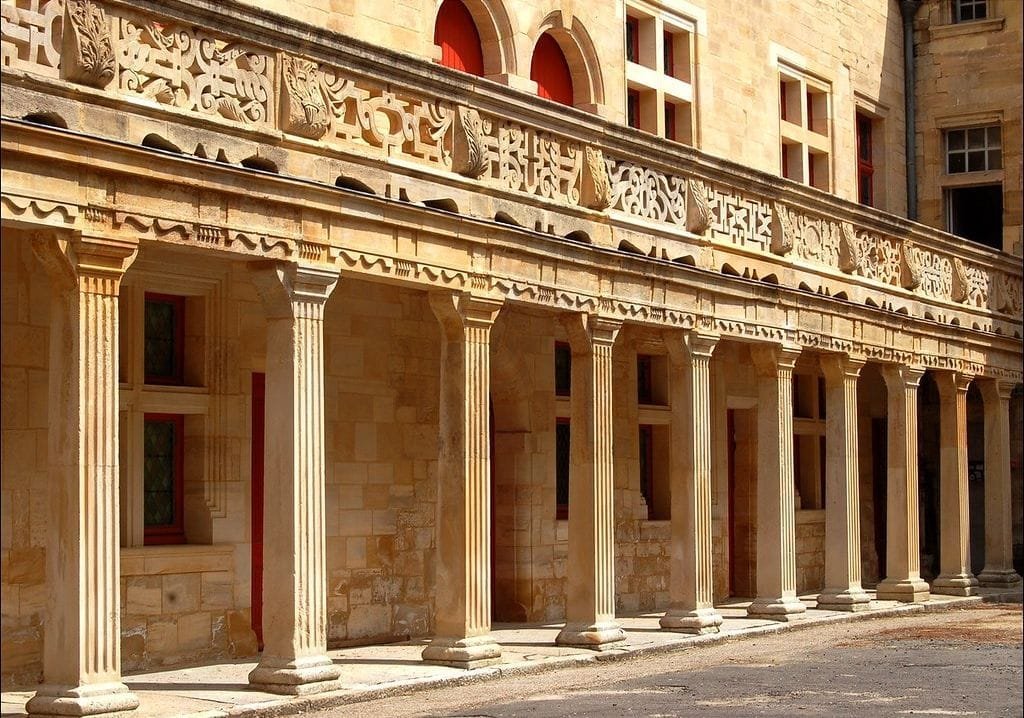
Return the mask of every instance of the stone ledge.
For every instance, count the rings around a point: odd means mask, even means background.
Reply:
[[[193,573],[233,571],[235,546],[231,544],[184,544],[181,545],[121,548],[121,577]]]

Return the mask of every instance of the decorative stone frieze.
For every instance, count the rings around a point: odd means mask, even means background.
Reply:
[[[687,185],[686,226],[687,231],[700,236],[704,235],[711,225],[713,215],[708,196],[708,190],[704,182],[698,179],[689,179]]]
[[[456,110],[456,120],[453,124],[452,159],[452,171],[474,179],[479,178],[487,172],[489,164],[488,151],[486,147],[482,121],[479,113],[474,109],[463,106],[459,106]]]
[[[686,179],[676,176],[670,175],[623,160],[608,158],[607,161],[611,187],[610,207],[630,215],[644,219],[680,225],[684,225],[686,216]]]
[[[826,452],[825,585],[818,598],[818,607],[834,610],[859,611],[869,608],[869,596],[861,586],[861,567],[858,418],[857,401],[857,381],[865,360],[838,354],[823,354],[819,360],[825,380],[826,404]]]
[[[136,256],[137,243],[96,237],[59,238],[53,234],[42,234],[33,240],[33,248],[49,274],[55,298],[51,304],[49,378],[49,520],[55,523],[48,532],[47,565],[48,606],[43,661],[44,681],[26,707],[29,715],[91,715],[133,710],[139,702],[121,681],[120,586],[118,407],[118,298],[121,278]]]
[[[282,90],[280,96],[281,120],[281,129],[288,133],[311,139],[319,139],[326,133],[329,125],[328,111],[320,86],[320,74],[315,62],[285,54],[281,54]]]
[[[340,671],[326,654],[327,633],[324,492],[324,392],[323,307],[338,281],[338,271],[271,261],[254,263],[252,275],[267,315],[266,414],[274,420],[265,438],[265,505],[275,508],[264,513],[264,576],[263,619],[265,647],[258,666],[248,675],[251,687],[278,694],[301,695],[334,688]]]
[[[797,242],[797,234],[798,230],[795,213],[782,203],[776,202],[772,206],[771,239],[770,249],[773,254],[784,255],[791,253]]]
[[[900,281],[901,285],[904,289],[913,290],[921,286],[922,280],[922,272],[916,246],[907,239],[902,244],[899,255],[900,259]]]
[[[924,369],[898,364],[889,364],[881,368],[887,391],[888,458],[885,579],[877,586],[877,599],[910,602],[923,602],[929,599],[929,586],[920,577],[919,496],[918,477],[918,406],[917,391]]]
[[[970,569],[970,537],[967,438],[967,394],[972,376],[946,370],[934,373],[940,399],[940,508],[939,512],[940,558],[940,574],[931,584],[932,593],[966,596],[977,594],[978,582]]]
[[[796,595],[795,494],[792,383],[793,369],[800,352],[800,347],[758,344],[751,347],[751,355],[758,377],[757,433],[758,439],[757,457],[758,475],[757,488],[758,524],[756,590],[757,596],[747,609],[749,615],[787,622],[789,616],[804,612],[806,608]]]
[[[848,274],[862,274],[866,260],[860,239],[856,236],[856,232],[852,224],[844,221],[840,226],[838,263],[840,270]]]
[[[556,640],[558,644],[600,649],[607,644],[624,640],[626,635],[615,621],[613,440],[612,349],[622,323],[592,314],[577,313],[566,318],[565,323],[572,352],[571,435],[570,439],[569,516],[566,623]]]
[[[430,305],[442,328],[440,423],[440,448],[437,501],[436,623],[435,636],[422,654],[424,661],[468,669],[489,665],[500,661],[501,649],[489,634],[491,611],[491,561],[490,348],[490,331],[503,302],[466,293],[437,292],[430,295]]]
[[[665,343],[668,348],[672,374],[670,381],[672,420],[671,424],[670,483],[672,534],[670,547],[669,609],[659,622],[663,629],[684,633],[701,634],[718,632],[723,617],[714,609],[712,554],[712,466],[710,361],[718,340],[716,335],[693,331],[683,336],[667,334]]]
[[[70,81],[98,88],[105,88],[114,77],[116,70],[109,20],[103,8],[89,0],[65,0],[64,47],[62,57],[65,78]]]
[[[581,204],[586,207],[600,211],[608,208],[612,202],[610,182],[606,163],[602,151],[596,147],[584,146],[585,158],[582,169],[581,188]]]

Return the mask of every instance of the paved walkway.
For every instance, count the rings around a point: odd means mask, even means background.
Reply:
[[[248,689],[245,678],[256,662],[242,661],[129,675],[123,680],[141,699],[137,718],[215,718],[223,716],[263,716],[295,714],[314,707],[321,708],[443,685],[499,678],[506,675],[552,670],[565,666],[682,649],[697,645],[744,638],[777,631],[809,628],[821,623],[860,620],[886,615],[957,608],[989,600],[1021,600],[1021,589],[1011,593],[982,590],[981,596],[966,598],[935,596],[925,604],[910,605],[887,601],[872,601],[870,610],[855,614],[815,609],[815,595],[801,596],[809,610],[785,623],[747,618],[747,601],[728,602],[717,606],[725,619],[720,633],[706,636],[690,636],[661,631],[658,623],[661,613],[617,617],[627,635],[627,640],[602,653],[553,645],[561,625],[496,624],[492,633],[504,649],[500,665],[468,671],[422,663],[419,657],[426,640],[332,650],[330,655],[343,671],[337,689],[312,696],[287,698]],[[3,716],[24,715],[24,705],[33,693],[13,690],[2,694]]]

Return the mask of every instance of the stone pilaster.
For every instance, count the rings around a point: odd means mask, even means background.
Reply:
[[[44,681],[26,707],[29,715],[95,715],[134,710],[139,701],[121,681],[120,648],[118,396],[118,300],[121,278],[136,255],[137,243],[118,240],[79,237],[66,241],[49,237],[34,239],[34,249],[50,275],[53,288],[49,354],[49,521],[47,541],[47,576],[48,598],[43,665]]]
[[[799,348],[759,345],[750,350],[758,375],[757,439],[758,443],[757,512],[757,596],[748,609],[749,615],[785,621],[792,615],[804,612],[807,608],[796,596],[795,505],[794,450],[792,388],[793,369],[799,354]]]
[[[442,327],[439,482],[437,500],[436,635],[421,655],[425,661],[467,669],[500,662],[501,648],[489,634],[491,623],[491,546],[490,365],[490,331],[502,302],[463,294],[439,293],[430,295],[431,306]]]
[[[902,365],[886,365],[881,369],[887,390],[887,431],[888,457],[886,547],[885,579],[877,587],[877,599],[909,602],[923,602],[929,599],[929,585],[920,578],[918,471],[918,387],[924,370]]]
[[[325,303],[337,283],[338,273],[333,270],[308,268],[282,262],[254,263],[253,277],[267,313],[266,414],[272,418],[265,439],[265,503],[268,508],[264,516],[264,651],[257,667],[248,675],[251,687],[280,694],[301,695],[334,688],[340,671],[326,655],[326,584],[324,492],[324,383],[323,320]]]
[[[611,643],[624,640],[625,634],[615,621],[614,552],[612,351],[621,323],[592,315],[578,314],[566,320],[572,354],[569,515],[567,618],[566,624],[556,639],[558,644],[585,647],[599,650]]]
[[[712,450],[711,437],[710,361],[718,340],[717,336],[691,332],[683,338],[669,337],[667,341],[672,370],[670,381],[672,420],[671,428],[670,481],[672,535],[670,546],[670,608],[659,622],[663,629],[682,633],[701,634],[718,632],[723,619],[713,606],[712,530],[711,503],[712,496],[711,475]]]
[[[931,584],[931,593],[962,596],[976,595],[978,583],[970,569],[970,544],[967,441],[967,393],[972,377],[950,371],[937,371],[935,376],[940,398],[940,574]]]
[[[978,579],[983,587],[1008,587],[1018,585],[1022,579],[1013,568],[1011,475],[1010,465],[1011,443],[1009,411],[1013,384],[991,380],[984,380],[979,383],[984,403],[985,469],[984,490],[985,512],[985,566]]]
[[[826,490],[825,588],[818,596],[818,608],[834,610],[857,611],[868,609],[870,597],[862,588],[861,577],[857,390],[858,377],[865,361],[842,355],[822,355],[820,362],[826,385]]]

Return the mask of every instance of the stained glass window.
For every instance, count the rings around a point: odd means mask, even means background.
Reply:
[[[155,384],[183,384],[183,340],[184,318],[184,298],[180,297],[147,293],[145,301],[144,334],[144,355],[146,383]]]

